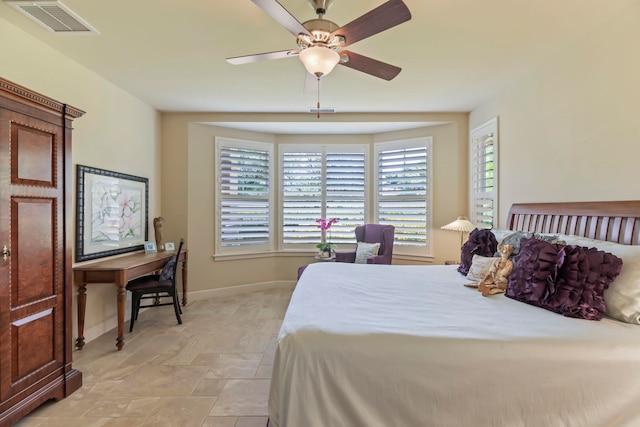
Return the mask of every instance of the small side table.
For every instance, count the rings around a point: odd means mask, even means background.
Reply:
[[[459,265],[459,261],[445,260],[444,264],[447,265]]]

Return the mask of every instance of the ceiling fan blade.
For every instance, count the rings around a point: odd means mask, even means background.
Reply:
[[[411,19],[411,14],[408,8],[402,0],[390,0],[385,3],[343,26],[339,29],[333,32],[332,35],[339,35],[345,38],[345,47],[407,21]]]
[[[349,58],[344,63],[341,58],[339,64],[371,75],[386,80],[391,80],[397,76],[400,72],[402,68],[361,55],[348,51],[341,51],[341,56],[345,55]]]
[[[301,33],[310,35],[309,31],[276,0],[252,0],[254,3],[281,25],[284,27],[296,37]]]
[[[289,57],[298,56],[299,51],[294,49],[295,50],[288,50],[269,52],[265,53],[242,56],[227,58],[226,61],[234,65],[238,65],[268,60],[285,58]]]

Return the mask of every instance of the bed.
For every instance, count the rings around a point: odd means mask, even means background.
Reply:
[[[469,281],[452,266],[415,266],[321,263],[309,265],[297,284],[279,334],[269,394],[269,415],[271,427],[482,426],[640,426],[640,326],[605,317],[599,322],[570,318],[499,295],[484,298],[476,291],[463,285]],[[508,219],[508,229],[582,236],[625,245],[638,245],[640,201],[612,202],[521,204],[512,206]]]

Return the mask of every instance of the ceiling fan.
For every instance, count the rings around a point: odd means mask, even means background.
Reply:
[[[276,0],[251,0],[260,8],[295,36],[298,49],[293,49],[227,58],[228,62],[235,65],[267,60],[299,56],[308,72],[319,79],[333,70],[336,65],[340,64],[385,80],[391,80],[399,74],[401,68],[343,49],[348,46],[407,21],[411,19],[411,13],[402,0],[390,0],[347,24],[341,27],[331,21],[324,19],[325,12],[334,0],[308,0],[319,17],[301,23]]]

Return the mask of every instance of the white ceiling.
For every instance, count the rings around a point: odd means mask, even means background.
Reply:
[[[100,35],[54,35],[4,3],[0,2],[0,16],[162,112],[305,112],[317,102],[315,92],[304,92],[305,70],[297,57],[242,65],[231,65],[224,60],[228,57],[295,48],[294,37],[249,0],[63,0],[64,4],[97,29]],[[349,50],[401,67],[402,71],[393,81],[385,81],[340,65],[324,79],[320,99],[322,107],[334,107],[340,113],[401,112],[467,112],[553,58],[638,0],[404,0],[412,13],[412,20],[350,46]],[[325,17],[342,26],[383,3],[383,0],[336,0]],[[316,17],[307,0],[280,0],[281,4],[301,22]],[[270,127],[268,131],[283,131],[286,127]]]

